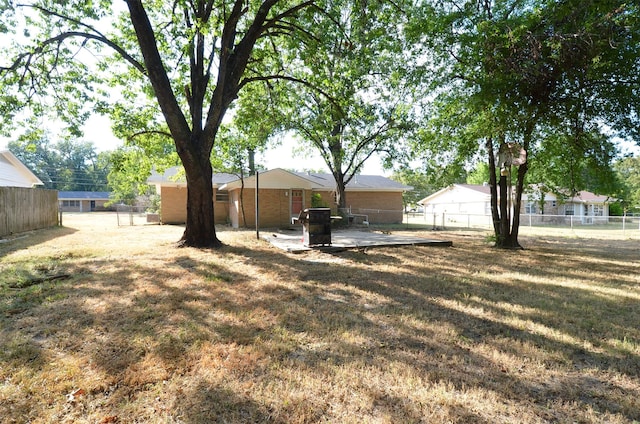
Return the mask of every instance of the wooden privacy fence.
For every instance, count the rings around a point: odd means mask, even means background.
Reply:
[[[0,187],[0,238],[10,234],[45,228],[57,225],[58,221],[58,202],[56,190],[35,189],[31,188]]]

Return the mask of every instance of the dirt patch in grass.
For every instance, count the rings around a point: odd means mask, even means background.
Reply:
[[[65,228],[39,231],[0,245],[0,415],[4,422],[97,423],[160,422],[164,423],[255,422],[294,423],[337,422],[419,423],[612,422],[625,423],[640,420],[640,250],[636,241],[575,239],[546,236],[523,239],[524,251],[496,251],[477,233],[424,233],[454,241],[452,248],[410,247],[381,248],[360,252],[286,254],[255,238],[255,233],[221,229],[219,236],[228,246],[216,251],[173,247],[184,229],[170,226],[119,227],[111,214],[65,216]],[[69,278],[46,279],[59,274]]]

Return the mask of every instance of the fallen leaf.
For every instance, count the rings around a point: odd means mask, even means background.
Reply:
[[[75,402],[77,397],[78,397],[85,394],[85,391],[82,389],[78,389],[73,391],[66,396],[67,402]]]

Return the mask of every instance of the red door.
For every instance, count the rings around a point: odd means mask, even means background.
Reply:
[[[301,211],[302,211],[303,205],[303,191],[301,190],[291,190],[291,212],[292,216],[298,216]]]

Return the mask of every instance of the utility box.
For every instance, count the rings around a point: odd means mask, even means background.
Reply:
[[[298,219],[303,227],[303,244],[308,247],[324,245],[331,246],[331,208],[309,208],[300,212]]]

